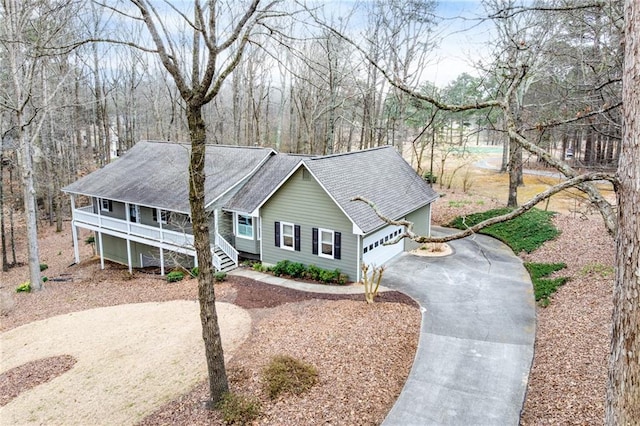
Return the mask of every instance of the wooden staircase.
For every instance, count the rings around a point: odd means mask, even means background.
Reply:
[[[235,263],[220,247],[216,246],[214,249],[214,253],[220,260],[221,266],[218,270],[222,272],[227,272],[237,268]]]

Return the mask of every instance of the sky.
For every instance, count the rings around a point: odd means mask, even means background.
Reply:
[[[488,43],[491,33],[491,23],[480,23],[478,18],[484,15],[484,9],[479,0],[459,0],[453,1],[441,0],[438,5],[436,13],[443,18],[438,30],[443,39],[436,53],[434,62],[425,69],[423,75],[425,80],[433,82],[437,86],[442,87],[464,72],[474,75],[478,75],[473,65],[482,59],[488,53]]]

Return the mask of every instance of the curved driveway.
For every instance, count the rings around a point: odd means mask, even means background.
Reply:
[[[388,265],[384,278],[385,286],[405,293],[420,303],[423,313],[421,334],[413,368],[399,398],[385,420],[383,425],[518,425],[534,351],[535,327],[535,305],[530,278],[521,261],[508,247],[493,238],[482,235],[477,235],[449,243],[455,253],[445,257],[420,257],[405,253]],[[434,234],[449,232],[443,228],[434,228]]]

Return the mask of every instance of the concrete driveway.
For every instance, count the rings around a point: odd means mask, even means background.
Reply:
[[[384,278],[384,285],[408,294],[421,305],[423,312],[421,335],[413,367],[401,395],[383,423],[389,425],[518,425],[533,356],[535,335],[535,303],[530,278],[521,261],[508,247],[491,237],[477,235],[449,243],[454,253],[445,257],[420,257],[405,253],[388,265]],[[434,228],[434,235],[450,231],[443,228]]]

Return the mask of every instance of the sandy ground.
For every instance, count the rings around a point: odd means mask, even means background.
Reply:
[[[24,392],[0,410],[1,425],[52,424],[130,424],[138,422],[161,405],[187,392],[206,377],[206,368],[199,315],[199,306],[196,301],[176,301],[121,305],[75,312],[30,323],[3,333],[0,337],[1,373],[33,360],[49,356],[70,355],[77,360],[76,364],[67,372],[46,383]],[[251,331],[251,317],[247,311],[237,306],[220,302],[217,306],[226,361]]]

